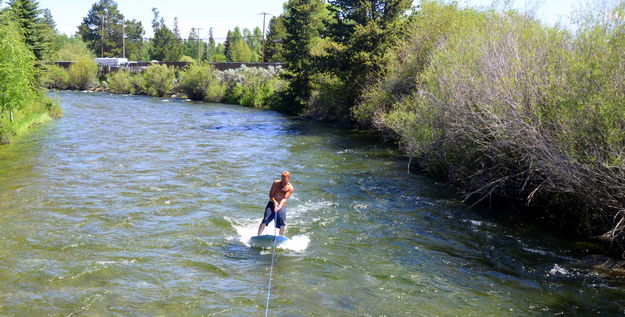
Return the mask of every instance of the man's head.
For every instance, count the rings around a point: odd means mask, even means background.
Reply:
[[[283,171],[282,176],[281,174],[281,179],[284,183],[285,180],[287,183],[290,179],[290,172],[286,171]]]

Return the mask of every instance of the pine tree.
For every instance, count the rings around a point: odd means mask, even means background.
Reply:
[[[329,51],[328,65],[332,65],[330,70],[337,74],[346,83],[351,83],[348,92],[348,107],[353,106],[357,101],[363,88],[382,75],[385,68],[388,49],[395,43],[401,30],[404,15],[411,6],[412,0],[330,0],[329,3],[334,6],[335,15],[338,22],[331,27],[332,39],[340,44]]]
[[[42,60],[47,56],[48,48],[50,44],[50,39],[46,39],[46,33],[47,31],[45,21],[40,17],[42,12],[38,7],[38,2],[34,0],[10,0],[8,3],[10,9],[13,13],[17,23],[24,35],[26,44],[34,54],[37,60]]]
[[[159,11],[153,8],[154,17],[153,22],[153,27],[157,27],[154,31],[154,37],[151,43],[151,48],[150,53],[151,59],[163,61],[178,61],[182,55],[184,49],[181,38],[173,31],[166,26],[163,19],[159,17]],[[176,18],[174,27],[177,29],[177,20]]]
[[[269,29],[266,40],[264,45],[265,61],[268,62],[280,62],[284,61],[284,52],[283,44],[286,39],[287,35],[286,29],[284,25],[284,16],[272,17],[269,23]]]
[[[284,25],[286,32],[286,37],[284,40],[284,60],[287,64],[287,68],[283,75],[284,78],[290,81],[289,87],[282,93],[281,97],[286,105],[287,103],[291,105],[290,111],[297,113],[305,106],[311,94],[312,88],[311,83],[311,79],[315,73],[314,57],[312,51],[330,19],[330,13],[327,6],[323,0],[290,0],[285,4]]]

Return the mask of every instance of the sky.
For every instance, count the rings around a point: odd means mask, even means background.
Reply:
[[[167,25],[171,27],[175,16],[178,18],[180,32],[183,37],[188,37],[192,27],[201,28],[200,33],[201,38],[208,38],[209,28],[213,28],[214,36],[218,42],[224,41],[227,32],[237,26],[250,29],[263,26],[263,16],[259,13],[266,12],[273,15],[278,15],[282,13],[284,0],[139,0],[117,0],[118,7],[126,19],[135,19],[141,21],[146,32],[145,37],[151,37],[153,33],[151,26],[153,15],[151,9],[155,6],[160,12],[160,16],[164,18]],[[91,7],[98,0],[39,0],[39,7],[50,9],[59,31],[68,35],[73,35]],[[536,14],[539,19],[548,25],[553,25],[559,21],[566,25],[570,15],[581,3],[593,0],[512,0],[514,6],[520,9],[534,7],[538,4]],[[462,5],[488,7],[494,0],[457,0]],[[268,27],[269,16],[265,25]],[[7,5],[3,2],[2,7]]]

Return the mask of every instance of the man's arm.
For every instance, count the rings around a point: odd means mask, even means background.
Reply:
[[[274,201],[273,196],[274,198],[276,188],[276,184],[275,181],[273,181],[271,186],[269,194],[269,199],[273,201]]]
[[[276,211],[282,208],[282,207],[290,197],[292,193],[294,190],[295,189],[291,186],[289,190],[285,195],[283,199],[281,200],[279,204],[275,209]],[[275,205],[275,201],[274,199],[274,203]]]

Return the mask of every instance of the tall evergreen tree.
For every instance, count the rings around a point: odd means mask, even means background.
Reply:
[[[205,56],[205,59],[209,61],[213,61],[213,56],[217,53],[216,48],[217,50],[216,43],[214,37],[213,30],[211,27],[209,30],[209,39],[207,45],[207,52]]]
[[[142,48],[144,31],[141,22],[135,20],[129,21],[125,20],[123,14],[119,11],[117,3],[113,0],[102,0],[93,4],[86,17],[78,28],[78,34],[86,41],[88,46],[97,56],[112,57],[120,57],[123,55],[124,35],[125,33],[126,52],[126,56],[136,55]]]
[[[118,9],[117,3],[113,0],[102,0],[93,4],[86,17],[78,28],[78,33],[87,44],[89,48],[99,56],[110,57],[121,56],[121,27],[118,32],[116,26],[122,24],[124,18]]]
[[[337,74],[346,83],[351,83],[348,92],[348,107],[353,106],[357,101],[361,93],[362,88],[381,75],[385,67],[388,49],[395,43],[400,33],[404,15],[411,6],[413,0],[330,0],[329,2],[333,7],[337,23],[331,26],[332,39],[340,44],[329,51],[329,64],[333,72]]]
[[[288,108],[293,112],[299,112],[306,104],[310,96],[312,88],[311,83],[311,79],[315,73],[314,57],[312,51],[319,38],[329,21],[330,15],[327,4],[322,0],[290,0],[285,4],[284,25],[286,32],[286,37],[284,40],[284,59],[287,64],[287,68],[283,75],[284,78],[290,81],[289,87],[282,94],[283,103],[289,103],[291,107]]]
[[[264,49],[265,59],[266,62],[280,62],[284,61],[284,52],[283,44],[286,39],[287,35],[286,29],[284,25],[284,18],[281,14],[281,16],[271,18],[269,24],[269,28],[264,45]]]
[[[17,24],[21,29],[25,38],[25,41],[28,47],[34,54],[37,60],[41,60],[45,58],[47,54],[51,39],[46,39],[45,33],[49,31],[46,27],[45,21],[41,17],[42,11],[38,7],[38,2],[34,0],[8,0],[9,9],[13,12]]]
[[[152,59],[163,61],[178,61],[182,55],[184,47],[183,47],[181,38],[175,34],[172,30],[167,27],[163,19],[159,17],[159,12],[154,7],[153,11],[154,15],[153,23],[153,27],[156,27],[154,31],[154,37],[151,43],[151,48],[150,55]],[[177,29],[177,18],[175,21],[175,26]]]

